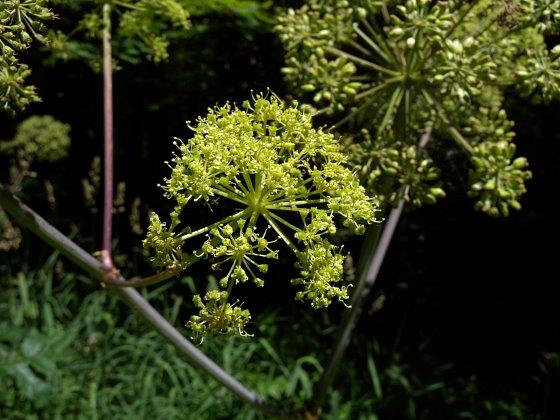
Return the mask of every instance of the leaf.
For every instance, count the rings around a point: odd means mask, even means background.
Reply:
[[[42,351],[45,346],[46,342],[46,337],[38,334],[34,334],[26,337],[23,341],[21,346],[22,354],[27,358],[31,358],[37,355]]]
[[[379,400],[383,397],[381,384],[372,353],[370,351],[367,358],[367,365],[370,376],[372,383],[375,395]]]
[[[42,405],[46,402],[47,396],[50,391],[49,386],[47,383],[36,375],[27,363],[16,363],[13,368],[12,371],[16,381],[26,397],[34,402],[38,405]]]
[[[38,333],[33,333],[25,337],[21,345],[21,352],[27,363],[35,370],[47,376],[53,376],[56,372],[56,364],[54,360],[56,357],[56,349],[51,340],[47,337]]]

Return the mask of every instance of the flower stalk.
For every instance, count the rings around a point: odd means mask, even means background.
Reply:
[[[112,77],[111,23],[111,6],[108,2],[103,5],[103,67],[104,127],[104,179],[103,212],[102,253],[102,261],[107,278],[108,283],[115,279],[114,271],[115,269],[112,259],[111,242],[112,244],[112,221],[113,199],[113,154],[114,150],[113,127],[113,100]]]

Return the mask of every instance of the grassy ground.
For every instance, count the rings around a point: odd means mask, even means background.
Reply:
[[[1,280],[0,315],[0,418],[5,419],[245,419],[266,419],[270,418],[239,399],[178,354],[173,347],[148,327],[131,311],[111,294],[80,274],[67,273],[56,254],[52,254],[42,269],[3,275]],[[321,419],[438,418],[547,419],[546,415],[531,414],[529,397],[510,390],[478,382],[472,378],[459,376],[453,365],[441,363],[426,356],[385,349],[377,339],[362,334],[356,337],[328,399]],[[255,321],[254,337],[236,337],[229,339],[205,339],[200,348],[244,384],[271,402],[285,408],[299,409],[311,397],[314,383],[319,379],[336,323],[327,315],[262,311]],[[189,298],[177,293],[171,282],[142,293],[180,330],[187,319],[183,312]],[[190,278],[180,280],[186,288],[194,287]]]

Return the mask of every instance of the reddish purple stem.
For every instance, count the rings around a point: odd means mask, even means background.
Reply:
[[[112,80],[112,62],[111,39],[110,5],[105,3],[103,10],[104,29],[103,34],[103,65],[104,87],[104,185],[103,208],[102,262],[110,277],[114,267],[111,254],[112,230],[113,185],[113,103]]]

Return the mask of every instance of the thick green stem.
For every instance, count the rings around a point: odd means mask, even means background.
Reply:
[[[205,372],[242,399],[261,410],[276,416],[296,417],[294,413],[284,411],[265,402],[262,398],[245,387],[204,354],[178,331],[149,304],[136,290],[129,288],[123,288],[113,285],[106,286],[134,310],[160,334],[176,347],[179,352],[201,368]],[[0,184],[0,206],[17,222],[27,228],[52,247],[58,250],[75,264],[101,283],[105,280],[105,274],[104,264],[85,251],[42,218],[13,195],[6,186]],[[116,280],[125,281],[120,275]]]
[[[102,262],[85,252],[72,241],[53,227],[19,200],[16,196],[12,194],[7,186],[0,184],[0,205],[16,222],[30,230],[50,246],[58,250],[76,265],[85,271],[91,276],[101,282],[104,280],[104,272]]]

